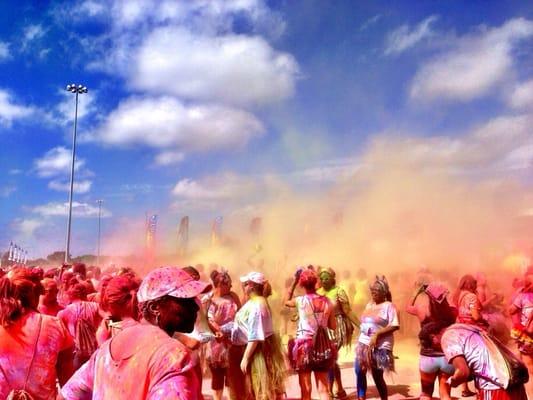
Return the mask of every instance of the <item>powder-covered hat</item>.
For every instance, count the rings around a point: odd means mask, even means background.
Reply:
[[[189,274],[178,267],[167,266],[158,268],[150,272],[142,281],[137,294],[137,298],[140,303],[160,298],[167,295],[178,298],[193,298],[210,290],[212,286],[206,282],[194,280]]]
[[[239,278],[242,283],[250,281],[261,285],[267,282],[267,281],[263,273],[259,272],[251,272]]]

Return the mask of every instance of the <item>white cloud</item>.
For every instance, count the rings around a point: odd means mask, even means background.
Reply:
[[[72,124],[74,120],[75,104],[75,95],[65,90],[60,91],[62,99],[56,107],[56,112],[52,118],[59,124]],[[90,89],[89,92],[78,96],[78,122],[82,119],[89,115],[96,113],[97,108],[96,105],[96,93]]]
[[[533,116],[527,115],[497,117],[472,129],[464,135],[428,137],[424,138],[402,137],[393,138],[389,135],[378,136],[372,143],[373,153],[386,158],[389,163],[394,162],[395,157],[409,160],[412,166],[425,171],[452,174],[460,174],[489,175],[493,176],[504,175],[521,170],[527,172],[533,163],[533,136],[530,132],[530,128],[533,124]],[[374,160],[365,160],[370,165]],[[384,162],[380,158],[377,162]]]
[[[179,197],[187,199],[217,199],[229,197],[231,196],[231,193],[224,187],[213,188],[204,186],[204,185],[194,180],[188,179],[183,179],[178,182],[173,189],[172,194]]]
[[[15,186],[9,185],[8,186],[0,187],[0,197],[4,197],[6,198],[8,197],[18,189]]]
[[[519,109],[533,109],[533,79],[528,81],[521,83],[515,86],[510,95],[508,101],[510,105],[514,108]]]
[[[165,151],[160,153],[156,156],[155,161],[157,165],[165,166],[179,163],[184,160],[185,156],[184,153],[180,152]]]
[[[131,98],[121,103],[117,109],[109,114],[105,122],[90,135],[89,139],[96,140],[109,145],[144,145],[163,150],[159,161],[169,161],[172,157],[164,153],[171,150],[174,154],[187,151],[201,151],[217,149],[242,147],[253,137],[260,135],[264,129],[261,123],[250,113],[229,107],[214,105],[197,105],[185,104],[173,98],[167,97],[159,98]]]
[[[381,14],[377,14],[367,20],[361,25],[359,29],[360,31],[364,31],[366,30],[377,23],[378,21],[382,19],[383,16]]]
[[[10,93],[4,90],[0,89],[0,125],[10,126],[14,120],[26,118],[34,114],[36,110],[32,107],[29,107],[15,104],[12,99]]]
[[[32,24],[25,27],[23,31],[22,40],[23,40],[22,45],[22,49],[25,50],[36,41],[40,40],[46,33],[42,25],[36,24]]]
[[[92,185],[92,181],[88,180],[82,180],[78,181],[75,181],[73,187],[75,193],[82,194],[88,193],[90,190]],[[53,180],[48,183],[48,188],[58,191],[63,191],[67,192],[70,191],[70,182],[66,181],[57,180]]]
[[[11,57],[11,56],[8,43],[0,41],[0,62],[7,60]]]
[[[412,29],[406,24],[403,25],[391,32],[387,35],[384,53],[386,55],[397,55],[413,47],[422,41],[434,35],[431,26],[438,18],[435,14],[422,21]]]
[[[340,158],[325,161],[313,166],[311,166],[302,170],[295,171],[289,174],[289,178],[299,183],[329,183],[338,182],[352,177],[360,171],[362,167],[360,160],[353,158]]]
[[[422,65],[417,72],[410,89],[410,96],[415,99],[424,100],[444,99],[466,101],[482,96],[510,75],[513,64],[512,50],[519,41],[533,36],[533,21],[521,18],[510,20],[498,28],[487,29],[458,38],[452,49],[447,51]]]
[[[21,169],[13,168],[8,171],[9,175],[18,175],[22,173],[23,171]]]
[[[17,231],[21,234],[23,238],[27,238],[32,237],[37,229],[45,225],[45,221],[41,219],[33,218],[28,218],[24,219],[18,219],[14,221],[15,229]]]
[[[135,56],[130,78],[133,87],[155,93],[171,94],[190,99],[228,102],[234,104],[250,104],[274,102],[292,95],[298,70],[298,64],[290,54],[275,51],[262,37],[230,34],[216,37],[195,35],[185,29],[177,28],[161,28],[153,31],[146,39]]]
[[[70,149],[60,146],[50,150],[41,158],[35,160],[34,163],[35,170],[40,177],[51,177],[61,175],[67,175],[70,173],[72,153]],[[75,169],[77,171],[85,165],[85,160],[80,158],[76,158]]]
[[[44,217],[67,216],[68,214],[68,203],[62,203],[52,202],[43,205],[37,206],[32,209],[33,212]],[[94,217],[98,217],[99,210],[98,206],[94,206],[87,203],[73,202],[72,205],[72,212],[75,217],[84,217],[89,218]],[[112,215],[110,211],[102,207],[102,217],[109,217]]]

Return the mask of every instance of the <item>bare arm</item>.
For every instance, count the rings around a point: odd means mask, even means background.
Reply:
[[[470,375],[470,370],[467,364],[464,356],[457,356],[452,359],[452,363],[455,369],[453,376],[449,378],[449,384],[453,387],[457,386],[464,382],[467,382]]]
[[[254,352],[257,347],[259,342],[257,341],[249,341],[247,344],[240,366],[243,373],[244,374],[246,374],[249,363]]]

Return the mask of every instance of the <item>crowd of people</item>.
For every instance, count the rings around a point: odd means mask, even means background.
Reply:
[[[276,293],[264,272],[252,271],[238,278],[240,285],[234,285],[229,270],[215,266],[206,278],[201,267],[159,267],[141,277],[132,268],[111,269],[102,273],[99,268],[77,264],[44,270],[38,267],[14,266],[0,273],[0,399],[152,399],[203,400],[202,383],[205,374],[211,376],[211,398],[221,400],[225,395],[232,400],[272,400],[285,398],[287,375],[297,373],[302,400],[311,400],[313,376],[320,399],[345,399],[347,394],[342,382],[339,355],[353,347],[357,400],[367,399],[367,375],[371,376],[381,399],[388,399],[387,373],[395,371],[394,335],[418,335],[419,347],[420,399],[431,399],[438,381],[438,397],[450,400],[451,387],[459,387],[462,397],[476,396],[482,400],[533,400],[533,383],[528,378],[533,369],[533,266],[514,281],[508,296],[490,291],[484,274],[462,276],[452,293],[443,281],[432,276],[429,271],[421,271],[414,284],[401,284],[414,290],[413,296],[403,296],[405,304],[393,298],[390,282],[382,274],[367,282],[364,272],[358,271],[356,282],[338,282],[336,272],[331,268],[309,266],[298,268],[286,283],[286,293]],[[415,331],[400,327],[411,318],[418,321]]]

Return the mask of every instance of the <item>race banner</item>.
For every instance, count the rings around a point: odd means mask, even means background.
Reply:
[[[222,229],[223,217],[219,216],[214,219],[212,226],[211,233],[211,242],[212,246],[215,246],[221,244],[222,234]]]
[[[8,261],[13,261],[13,244],[14,243],[10,242],[9,249],[8,257]]]
[[[178,243],[178,255],[185,255],[187,251],[189,236],[189,218],[190,217],[186,216],[181,219],[178,229],[177,239]]]

